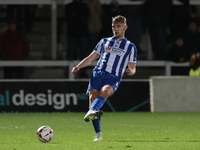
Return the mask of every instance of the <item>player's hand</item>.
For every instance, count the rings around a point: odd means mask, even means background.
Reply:
[[[80,67],[76,66],[74,67],[73,68],[71,72],[73,73],[77,73],[80,69]]]
[[[131,69],[133,68],[127,68],[126,71],[127,75],[129,75],[130,76],[135,74],[136,73],[136,69],[135,68]]]

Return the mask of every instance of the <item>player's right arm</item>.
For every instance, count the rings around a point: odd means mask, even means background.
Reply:
[[[82,60],[79,64],[74,67],[73,68],[71,72],[73,73],[77,73],[80,69],[85,67],[89,65],[98,58],[100,57],[100,55],[94,52],[91,53],[91,54]]]

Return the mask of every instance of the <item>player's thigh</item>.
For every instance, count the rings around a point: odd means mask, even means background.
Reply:
[[[108,85],[104,85],[101,89],[99,93],[99,96],[104,97],[106,99],[114,93],[114,90],[112,86]]]
[[[112,74],[107,73],[107,76],[106,74],[102,84],[103,85],[105,86],[102,86],[101,91],[101,92],[106,94],[106,92],[108,96],[112,95],[117,89],[120,83],[121,78]]]
[[[89,82],[88,88],[86,94],[89,94],[89,91],[92,89],[96,89],[97,91],[101,91],[99,90],[101,89],[103,80],[105,73],[103,73],[100,71],[93,71],[91,78]]]

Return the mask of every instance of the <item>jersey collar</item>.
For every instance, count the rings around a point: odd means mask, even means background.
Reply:
[[[118,40],[114,35],[112,38],[119,41],[123,41],[123,40],[127,41],[127,38],[122,39]]]

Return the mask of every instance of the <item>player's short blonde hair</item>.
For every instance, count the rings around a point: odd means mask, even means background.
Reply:
[[[124,16],[118,15],[119,16],[112,17],[112,23],[116,23],[115,22],[126,24],[126,18]]]

